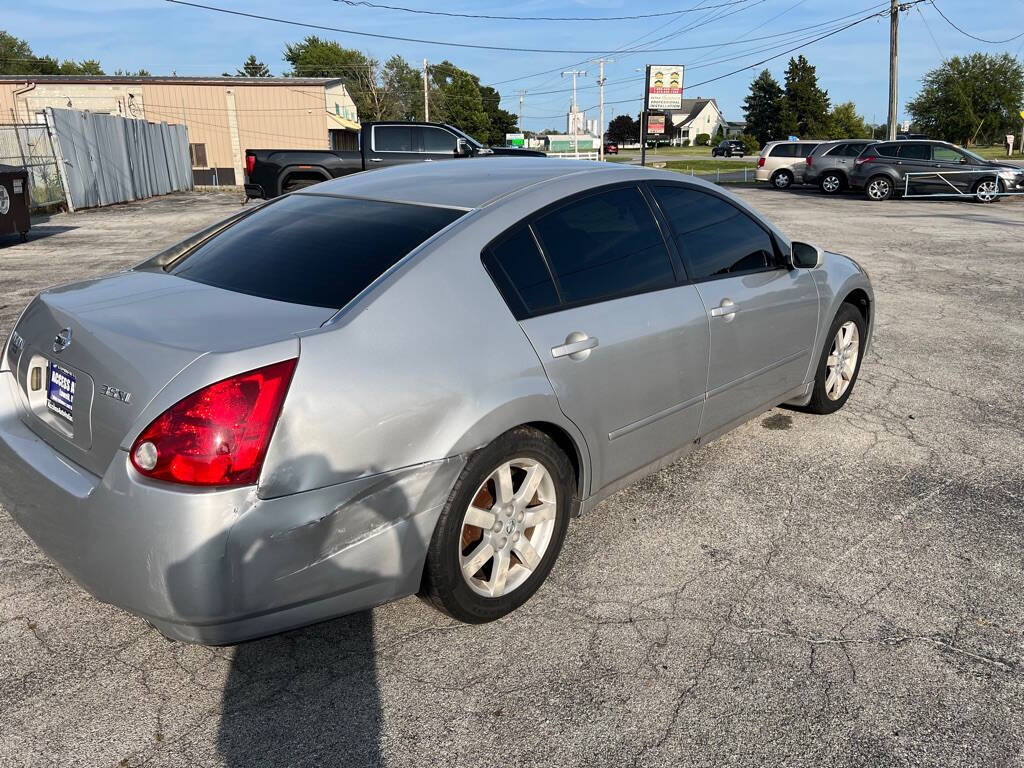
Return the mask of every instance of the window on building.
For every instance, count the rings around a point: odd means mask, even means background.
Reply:
[[[189,149],[192,168],[203,168],[208,167],[205,143],[189,143]]]
[[[681,186],[659,186],[655,188],[656,197],[671,226],[691,279],[697,281],[746,273],[763,271],[778,268],[771,236],[746,214],[725,200],[698,190]]]

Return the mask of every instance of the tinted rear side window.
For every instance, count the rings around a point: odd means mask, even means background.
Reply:
[[[530,231],[526,226],[489,249],[484,255],[484,263],[516,318],[520,319],[552,309],[559,304],[558,296],[549,271]]]
[[[557,280],[563,301],[568,304],[583,303],[670,286],[675,283],[675,277],[663,238],[639,189],[631,186],[591,195],[560,208],[538,219],[533,226]]]
[[[287,302],[340,309],[405,255],[464,213],[449,209],[311,195],[292,195],[270,204],[238,222],[199,247],[170,270],[177,276],[228,290]]]
[[[373,149],[378,152],[389,151],[414,152],[419,151],[417,136],[417,132],[413,126],[375,126],[373,130]]]
[[[926,160],[931,159],[931,149],[930,145],[924,144],[907,144],[900,147],[898,153],[901,158]]]
[[[812,144],[797,144],[797,157],[808,157],[811,153],[818,145]]]
[[[768,233],[745,213],[726,201],[698,190],[677,186],[658,186],[654,188],[656,197],[671,226],[690,277],[696,281],[718,277],[773,269],[777,266],[774,246]]]
[[[898,152],[898,145],[890,144],[883,144],[874,146],[874,150],[879,156],[886,157],[896,157]]]
[[[782,143],[773,147],[770,153],[770,157],[797,157],[797,145],[792,143]]]

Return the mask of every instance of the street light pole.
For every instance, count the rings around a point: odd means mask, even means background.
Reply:
[[[428,84],[429,80],[428,73],[428,63],[427,59],[424,59],[423,66],[423,89],[425,118],[425,122],[429,122],[429,88]]]

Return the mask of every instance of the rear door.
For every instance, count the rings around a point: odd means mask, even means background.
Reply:
[[[911,195],[920,194],[931,194],[941,191],[940,187],[945,187],[948,191],[948,186],[935,174],[936,170],[933,165],[930,145],[926,143],[912,142],[899,145],[896,163],[905,181],[904,187],[897,191],[902,192],[906,189]]]
[[[699,427],[707,372],[708,330],[704,309],[693,285],[679,284],[683,269],[669,249],[643,192],[633,183],[578,196],[544,212],[490,247],[484,261],[538,354],[563,411],[586,436],[594,471],[593,491],[622,478],[694,441]]]
[[[383,124],[372,126],[369,144],[364,150],[367,171],[373,168],[423,161],[419,126],[409,124]]]
[[[700,433],[704,435],[736,422],[766,404],[780,402],[785,394],[803,383],[811,359],[818,318],[818,294],[809,270],[787,268],[780,258],[773,237],[761,224],[728,200],[713,193],[680,184],[660,183],[653,185],[654,194],[671,227],[690,279],[694,280],[706,312],[710,330],[710,347],[706,402]]]

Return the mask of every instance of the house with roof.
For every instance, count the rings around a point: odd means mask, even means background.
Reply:
[[[698,98],[694,99],[682,99],[680,110],[666,111],[666,132],[669,136],[672,145],[682,145],[684,141],[693,146],[699,134],[707,132],[713,139],[721,125],[724,130],[728,123],[725,119],[715,99]]]

